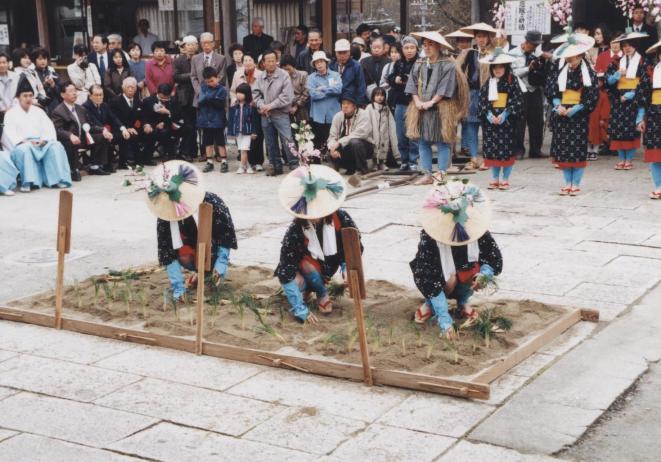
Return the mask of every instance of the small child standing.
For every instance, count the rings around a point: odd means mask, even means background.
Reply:
[[[214,167],[212,159],[214,150],[214,144],[219,147],[221,167],[220,168],[221,173],[226,173],[228,170],[225,136],[226,117],[225,114],[225,104],[228,95],[226,89],[220,83],[217,70],[211,67],[207,67],[203,69],[203,75],[204,81],[201,86],[198,102],[197,127],[202,129],[202,144],[204,147],[206,158],[206,164],[203,170],[204,173],[212,171]]]
[[[248,161],[248,154],[252,140],[257,138],[257,128],[253,121],[254,117],[252,103],[252,91],[250,86],[244,82],[236,88],[236,102],[229,108],[229,113],[228,136],[235,136],[238,149],[240,153],[240,165],[235,173],[240,174],[253,174],[254,172]]]
[[[387,170],[386,161],[391,150],[395,159],[400,159],[395,121],[392,113],[386,103],[386,90],[381,87],[377,87],[372,91],[371,102],[366,109],[371,121],[374,146],[374,162],[378,170]]]

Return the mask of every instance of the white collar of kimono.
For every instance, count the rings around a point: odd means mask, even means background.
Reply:
[[[620,72],[626,71],[626,79],[632,79],[636,78],[638,68],[642,58],[640,54],[636,52],[633,57],[630,58],[625,56],[620,61]]]
[[[169,223],[170,227],[172,243],[173,249],[176,250],[183,247],[183,242],[180,231],[179,225],[179,221],[170,221]],[[194,220],[197,226],[198,220],[198,215],[196,211],[193,215]]]
[[[318,238],[316,231],[315,226],[308,223],[307,225],[303,226],[303,232],[308,241],[307,248],[311,255],[314,259],[324,261],[326,256],[337,255],[337,244],[335,228],[332,222],[330,223],[324,223],[322,226],[322,232],[323,248]]]
[[[567,63],[562,68],[560,72],[558,77],[558,81],[559,91],[563,92],[566,90],[569,66]],[[583,82],[583,86],[588,87],[592,86],[592,82],[590,76],[588,67],[585,61],[586,60],[582,60],[580,68]]]
[[[497,88],[499,79],[495,77],[491,77],[489,80],[488,95],[488,100],[491,101],[496,101],[498,98],[498,90]]]
[[[450,278],[456,274],[456,269],[452,253],[452,246],[441,243],[437,241],[443,273],[444,279],[446,282],[450,280]],[[467,245],[468,261],[470,263],[476,263],[479,259],[479,248],[478,241],[473,241]]]
[[[653,78],[653,89],[661,89],[661,60],[655,67],[654,69]]]

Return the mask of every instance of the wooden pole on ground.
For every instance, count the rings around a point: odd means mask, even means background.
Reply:
[[[204,295],[205,271],[210,271],[211,267],[211,223],[213,210],[210,204],[204,203],[199,206],[198,219],[197,248],[197,270],[198,274],[197,287],[196,334],[196,354],[201,355],[202,353],[204,318]]]
[[[54,323],[55,329],[61,329],[62,325],[62,306],[64,286],[64,269],[65,255],[70,252],[71,231],[72,209],[72,193],[68,191],[60,191],[57,236],[57,244],[56,249],[58,253],[57,265],[56,288],[56,297]]]
[[[367,385],[372,386],[373,382],[372,372],[369,361],[369,356],[362,300],[366,299],[366,293],[363,270],[359,231],[354,228],[344,228],[342,231],[343,246],[348,276],[350,294],[354,301],[356,316],[357,328],[361,353],[364,380]]]

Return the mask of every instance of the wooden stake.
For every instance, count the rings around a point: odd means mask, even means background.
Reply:
[[[57,242],[56,249],[58,253],[56,280],[56,297],[54,321],[54,327],[61,330],[62,324],[62,305],[64,289],[64,270],[65,254],[70,252],[71,229],[72,211],[72,193],[65,191],[60,191],[59,200],[59,204]]]
[[[357,328],[359,336],[360,349],[363,368],[364,380],[367,385],[372,386],[373,384],[373,380],[371,368],[369,362],[368,346],[365,327],[363,308],[362,300],[358,292],[355,288],[359,287],[359,274],[357,270],[349,270],[350,283],[353,288],[354,286],[354,302],[356,314]]]
[[[203,341],[204,309],[204,297],[205,271],[206,243],[202,242],[198,242],[197,251],[197,266],[198,270],[197,293],[196,333],[196,354],[201,355],[203,347],[202,345]]]

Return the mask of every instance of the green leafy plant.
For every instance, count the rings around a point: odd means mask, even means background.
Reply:
[[[510,318],[499,315],[496,309],[486,309],[480,313],[472,326],[470,326],[475,336],[484,340],[485,345],[488,349],[490,346],[491,340],[494,335],[511,330],[513,324]]]
[[[346,284],[333,281],[332,280],[328,286],[328,295],[332,298],[339,299],[345,296],[347,287]]]

